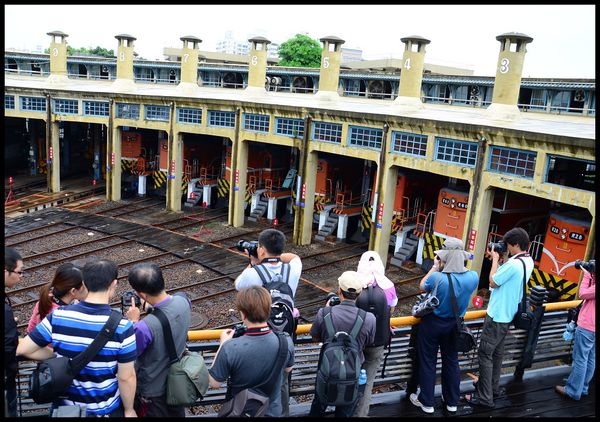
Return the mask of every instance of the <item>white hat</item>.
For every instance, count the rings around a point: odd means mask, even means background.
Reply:
[[[363,284],[362,277],[357,272],[353,271],[345,271],[338,279],[340,289],[345,292],[354,293],[360,293],[363,288]]]

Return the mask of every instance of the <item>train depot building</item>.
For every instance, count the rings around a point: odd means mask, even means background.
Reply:
[[[533,39],[523,33],[498,34],[499,48],[496,78],[436,73],[425,64],[427,39],[416,35],[400,39],[404,55],[394,71],[345,68],[341,62],[341,38],[325,36],[320,70],[270,66],[267,60],[267,38],[253,37],[246,64],[211,62],[200,54],[201,39],[184,35],[178,62],[134,60],[135,37],[125,34],[117,35],[117,58],[67,57],[67,34],[57,31],[50,33],[50,54],[5,53],[5,176],[17,176],[26,168],[26,176],[46,179],[48,192],[59,193],[71,179],[85,179],[103,189],[109,202],[136,196],[163,197],[166,211],[178,212],[204,207],[228,209],[228,224],[241,228],[247,219],[294,223],[294,242],[301,246],[317,241],[369,241],[369,249],[378,251],[388,266],[413,261],[427,269],[446,236],[461,238],[473,255],[469,266],[481,274],[480,286],[487,286],[487,262],[482,255],[488,242],[499,240],[508,229],[519,225],[529,232],[536,268],[528,285],[545,285],[554,301],[575,299],[580,272],[572,268],[575,260],[592,258],[595,250],[595,80],[523,79],[522,70],[528,48],[536,48]]]

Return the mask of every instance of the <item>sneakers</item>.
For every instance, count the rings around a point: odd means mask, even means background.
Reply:
[[[425,406],[421,404],[421,403],[418,399],[418,395],[415,393],[411,394],[410,395],[410,400],[412,404],[416,406],[421,408],[425,413],[430,413],[428,414],[434,413],[434,408],[429,406]]]
[[[457,406],[451,406],[446,404],[446,408],[448,412],[456,412],[457,410]],[[443,396],[443,394],[441,398],[443,403],[445,404],[445,401]]]

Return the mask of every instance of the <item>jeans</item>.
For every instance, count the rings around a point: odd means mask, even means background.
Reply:
[[[587,395],[590,381],[594,374],[595,366],[595,332],[577,326],[575,334],[575,339],[573,351],[573,359],[572,370],[567,380],[565,388],[566,393],[572,398],[576,400],[580,399],[582,395]]]
[[[494,402],[493,400],[494,394],[498,394],[499,390],[499,381],[501,372],[504,349],[504,342],[511,323],[499,323],[495,322],[486,314],[482,330],[478,352],[479,364],[479,379],[476,386],[475,393],[483,404],[493,406]]]
[[[357,402],[356,409],[353,416],[358,417],[367,417],[368,415],[374,380],[377,372],[383,359],[385,346],[366,347],[364,350],[365,361],[363,363],[362,368],[366,370],[367,376],[367,381],[365,385],[364,392]]]
[[[460,394],[460,371],[458,363],[458,354],[454,345],[454,334],[456,326],[456,318],[440,318],[433,314],[429,314],[422,318],[417,339],[417,352],[419,363],[419,380],[420,392],[418,399],[423,406],[434,407],[434,392],[436,380],[436,368],[438,348],[441,352],[442,368],[441,375],[442,395],[447,405],[457,406]]]

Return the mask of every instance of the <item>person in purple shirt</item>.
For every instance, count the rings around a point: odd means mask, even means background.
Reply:
[[[140,320],[140,309],[136,307],[134,298],[125,316],[133,322],[136,339],[137,351],[136,372],[138,381],[134,406],[139,417],[185,417],[185,406],[171,406],[166,403],[166,390],[167,378],[170,365],[168,350],[165,343],[162,326],[158,318],[151,313],[155,309],[160,309],[167,317],[178,357],[182,355],[186,347],[187,333],[189,329],[191,317],[191,303],[184,293],[169,295],[165,290],[165,282],[160,268],[156,264],[142,263],[133,267],[128,276],[128,281],[136,293],[142,300],[142,308],[146,309],[148,313],[144,318]]]

